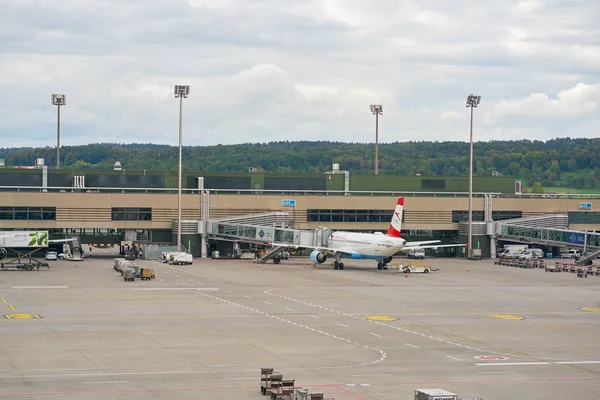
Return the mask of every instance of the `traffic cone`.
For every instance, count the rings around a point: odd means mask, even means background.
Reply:
[[[75,264],[75,267],[78,268],[78,264]]]
[[[405,278],[408,278],[408,273],[406,273],[405,276]]]
[[[470,269],[466,268],[466,272],[470,271],[468,270]]]
[[[316,264],[313,264],[313,268],[316,268]]]

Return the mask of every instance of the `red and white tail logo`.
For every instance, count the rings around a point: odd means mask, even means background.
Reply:
[[[397,203],[388,231],[386,234],[388,236],[400,238],[401,228],[401,224],[403,212],[404,197],[399,197]]]

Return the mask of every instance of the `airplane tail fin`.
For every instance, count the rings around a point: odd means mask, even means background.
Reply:
[[[388,231],[386,234],[388,236],[399,238],[401,231],[401,226],[403,211],[404,197],[399,197],[392,218]]]

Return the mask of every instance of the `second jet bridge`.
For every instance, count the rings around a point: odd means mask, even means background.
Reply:
[[[314,230],[302,230],[290,228],[290,218],[288,213],[279,212],[256,214],[207,220],[205,230],[209,238],[219,240],[228,240],[240,242],[269,245],[275,243],[292,246],[297,245],[323,247],[327,246],[330,230],[324,227],[320,227]],[[285,246],[275,247],[258,261],[263,262],[275,258],[279,253],[284,250]]]

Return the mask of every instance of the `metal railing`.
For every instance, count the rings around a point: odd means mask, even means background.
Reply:
[[[469,197],[469,192],[444,192],[422,191],[381,191],[357,190],[353,191],[335,190],[288,190],[242,189],[198,189],[182,188],[182,194],[199,194],[203,191],[216,195],[285,195],[308,196],[396,196],[417,197]],[[0,191],[17,192],[44,192],[55,193],[59,192],[80,193],[130,193],[177,194],[177,188],[142,188],[120,187],[87,187],[83,188],[65,187],[19,186],[0,186]],[[472,197],[481,197],[490,196],[496,198],[523,198],[542,199],[546,198],[553,199],[563,198],[584,199],[600,199],[600,193],[594,194],[536,194],[532,193],[520,194],[489,192],[474,192]]]

